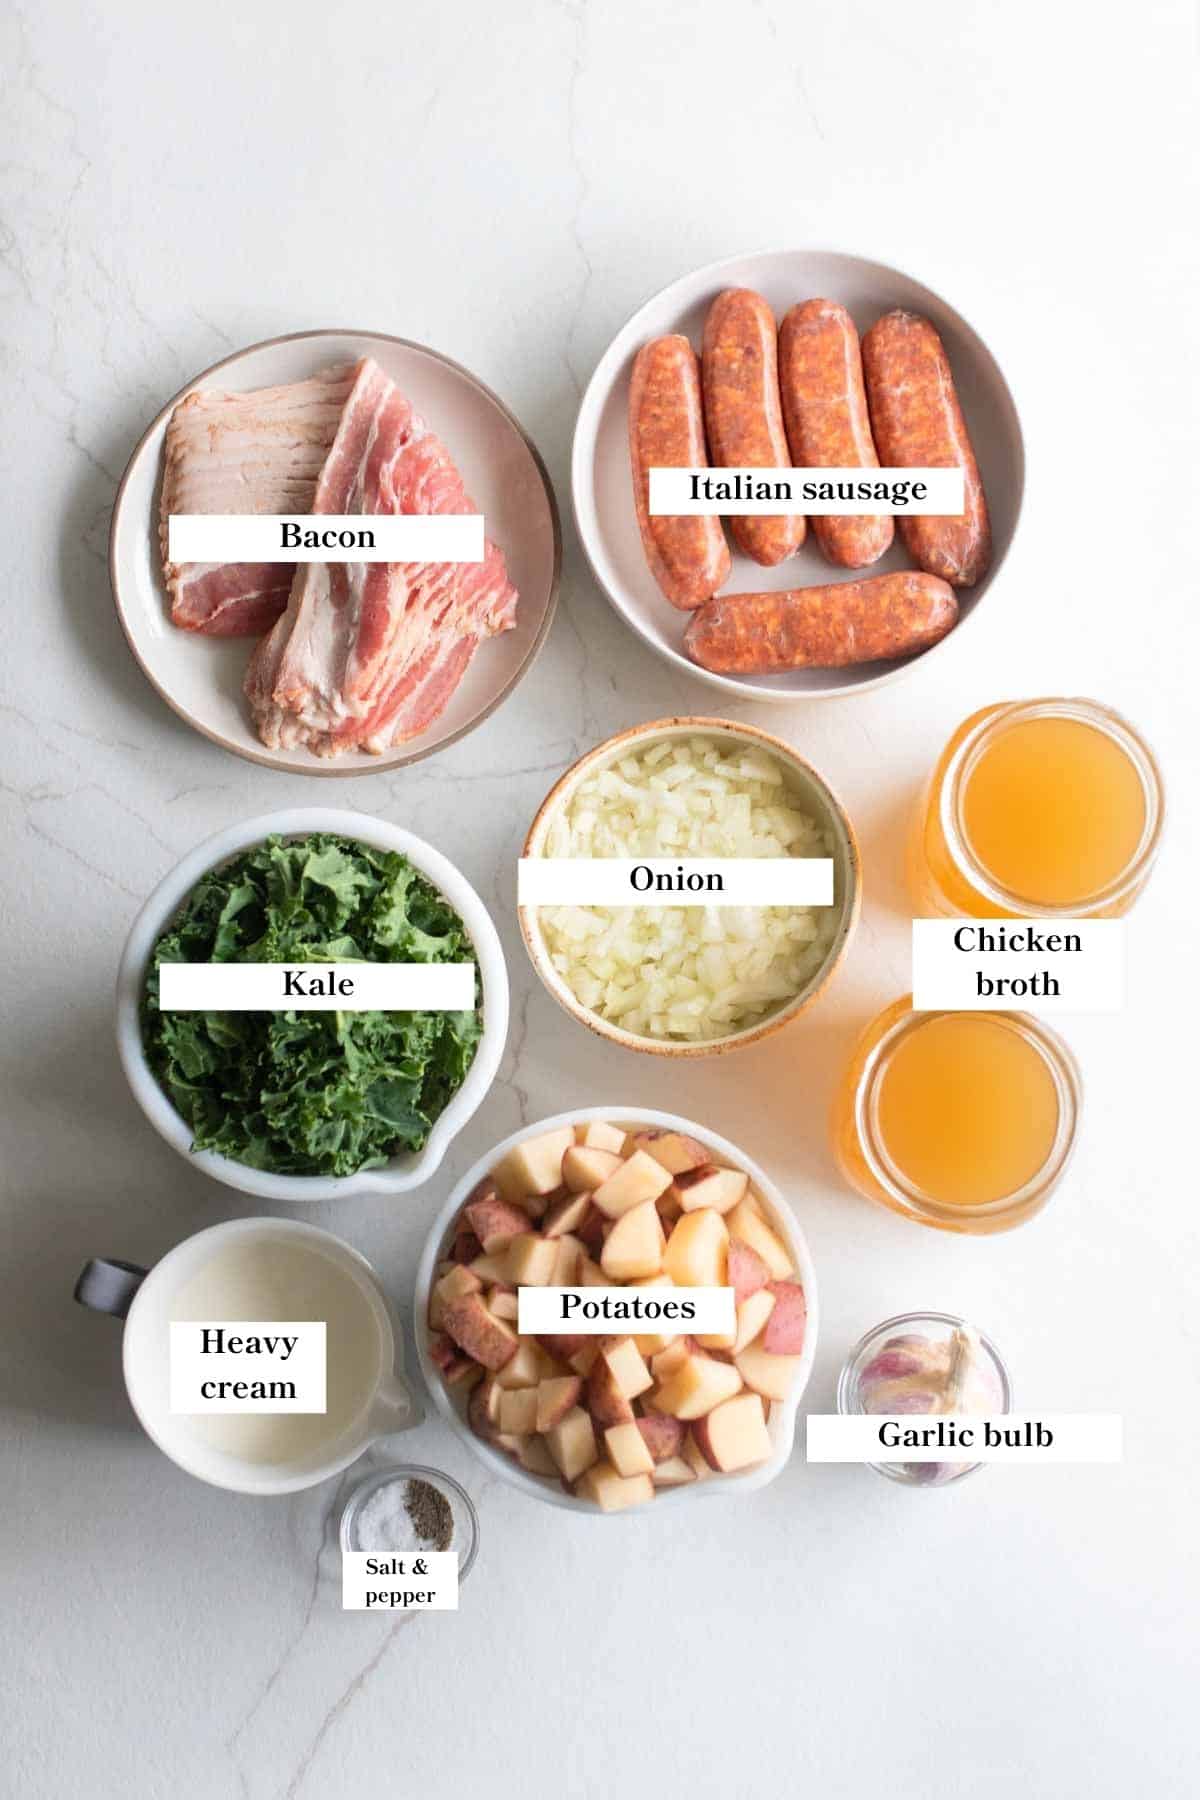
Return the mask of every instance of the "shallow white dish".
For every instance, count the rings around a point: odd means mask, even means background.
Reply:
[[[457,1184],[434,1220],[417,1272],[414,1305],[414,1331],[420,1367],[436,1409],[490,1471],[529,1496],[569,1510],[601,1516],[643,1517],[690,1499],[752,1492],[776,1478],[790,1458],[794,1443],[796,1412],[813,1370],[819,1323],[815,1269],[804,1237],[777,1187],[741,1149],[711,1130],[675,1114],[630,1106],[598,1106],[568,1110],[520,1128],[479,1159]],[[770,1404],[767,1423],[774,1450],[767,1461],[742,1473],[719,1475],[656,1493],[653,1503],[619,1515],[602,1515],[597,1507],[564,1491],[559,1485],[529,1473],[510,1457],[476,1436],[450,1396],[443,1379],[429,1357],[428,1303],[435,1268],[459,1211],[471,1191],[508,1150],[533,1135],[567,1125],[581,1125],[603,1120],[630,1129],[653,1127],[683,1132],[708,1147],[722,1163],[746,1172],[790,1250],[807,1305],[807,1326],[799,1371],[789,1400]]]
[[[133,654],[155,689],[175,712],[214,743],[265,766],[320,776],[343,776],[392,769],[418,760],[466,735],[501,703],[532,665],[549,629],[557,598],[561,560],[561,536],[556,502],[547,472],[534,445],[500,399],[465,368],[427,347],[385,334],[324,330],[279,337],[245,349],[204,371],[172,398],[153,421],[134,450],[118,491],[110,532],[110,576],[117,610]],[[171,623],[159,552],[158,520],[163,444],[168,421],[178,401],[202,386],[244,391],[303,379],[324,366],[373,356],[446,442],[485,518],[488,535],[500,545],[520,597],[515,628],[483,644],[445,710],[425,733],[377,757],[358,752],[324,760],[303,749],[268,751],[254,731],[241,688],[255,638],[217,638],[180,630]]]
[[[195,848],[154,890],[134,922],[122,956],[116,988],[116,1028],[119,1058],[136,1100],[159,1135],[194,1166],[225,1185],[267,1199],[295,1202],[324,1201],[366,1194],[400,1194],[420,1186],[436,1172],[451,1142],[478,1108],[498,1070],[507,1035],[509,999],[506,967],[498,934],[483,903],[465,877],[439,851],[404,829],[350,810],[302,807],[259,816],[222,831]],[[272,835],[295,837],[314,832],[334,833],[404,855],[435,886],[460,917],[471,939],[480,971],[483,997],[484,1028],[466,1079],[437,1120],[422,1151],[394,1158],[388,1165],[345,1177],[293,1176],[258,1170],[210,1151],[191,1151],[192,1133],[150,1071],[143,1050],[139,1014],[145,974],[154,943],[204,874]]]
[[[981,472],[993,524],[992,566],[976,587],[959,590],[959,631],[971,620],[999,574],[1017,525],[1024,485],[1023,441],[1015,405],[996,358],[971,326],[933,291],[893,268],[855,255],[817,251],[772,251],[730,258],[685,275],[648,300],[619,331],[597,366],[580,405],[572,452],[572,497],[579,534],[592,570],[615,609],[650,647],[678,668],[729,694],[760,701],[784,702],[855,693],[894,679],[939,649],[938,645],[906,661],[830,670],[802,670],[774,676],[731,677],[700,669],[681,649],[689,614],[666,601],[646,564],[635,514],[627,441],[627,395],[634,357],[644,343],[661,334],[684,333],[699,353],[705,317],[712,300],[726,287],[747,286],[763,294],[780,320],[791,305],[812,297],[828,297],[847,306],[861,334],[886,311],[902,306],[928,317],[944,340]],[[828,584],[912,567],[898,542],[870,569],[840,570],[825,560],[810,532],[799,554],[775,568],[762,568],[730,545],[734,567],[722,594]]]

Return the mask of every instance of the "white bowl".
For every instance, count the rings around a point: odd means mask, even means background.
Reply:
[[[554,490],[536,447],[503,402],[470,371],[426,346],[383,333],[323,330],[289,334],[244,349],[197,375],[156,416],[132,453],[115,501],[110,534],[110,575],[117,611],[134,657],[157,692],[175,712],[210,740],[256,763],[322,778],[374,773],[412,763],[462,738],[492,713],[528,672],[544,644],[555,611],[561,564],[561,536]],[[501,546],[520,598],[515,627],[482,645],[443,713],[420,735],[377,756],[354,751],[326,760],[303,748],[269,750],[258,740],[241,690],[254,638],[221,638],[180,630],[171,623],[158,546],[158,511],[166,425],[179,401],[202,386],[242,391],[304,379],[327,366],[373,356],[446,442],[487,522],[488,535]]]
[[[616,610],[651,648],[679,669],[725,693],[761,702],[785,702],[857,693],[895,679],[940,648],[939,644],[903,662],[739,678],[703,670],[682,652],[682,640],[690,615],[672,606],[661,593],[645,561],[634,508],[627,439],[627,395],[634,356],[645,342],[664,333],[683,333],[698,351],[711,300],[729,286],[747,286],[763,294],[779,319],[793,303],[824,296],[846,305],[861,333],[886,312],[900,306],[927,316],[943,338],[978,460],[991,516],[993,544],[991,568],[974,587],[958,590],[960,616],[951,638],[972,618],[1000,572],[1017,525],[1024,487],[1024,451],[1016,407],[997,361],[976,331],[938,295],[901,271],[856,255],[821,251],[772,251],[726,259],[684,276],[649,299],[619,331],[598,364],[580,405],[573,446],[571,473],[573,504],[580,537],[594,574]],[[799,555],[774,568],[763,568],[733,548],[733,572],[721,591],[728,594],[830,584],[912,566],[898,542],[868,570],[839,570],[825,560],[810,533]]]
[[[429,1357],[428,1304],[435,1268],[452,1234],[452,1226],[469,1193],[507,1151],[534,1134],[564,1126],[606,1121],[628,1129],[654,1127],[686,1133],[710,1149],[720,1163],[745,1171],[789,1249],[805,1295],[807,1310],[806,1336],[794,1387],[786,1402],[771,1403],[766,1421],[773,1448],[767,1461],[742,1473],[719,1475],[659,1492],[651,1506],[638,1508],[629,1516],[639,1516],[692,1499],[750,1492],[767,1484],[781,1472],[793,1450],[797,1409],[811,1375],[818,1337],[818,1303],[815,1270],[804,1236],[776,1186],[742,1150],[708,1128],[674,1114],[642,1108],[614,1105],[569,1110],[528,1125],[510,1135],[474,1164],[455,1187],[434,1221],[419,1264],[415,1285],[414,1328],[419,1363],[432,1401],[441,1415],[492,1473],[533,1498],[577,1512],[598,1513],[599,1508],[528,1472],[507,1455],[475,1436]]]
[[[121,960],[116,989],[117,1042],[121,1063],[136,1100],[157,1132],[192,1165],[223,1184],[252,1195],[287,1202],[327,1201],[365,1194],[400,1194],[420,1186],[436,1172],[449,1146],[480,1105],[497,1072],[507,1036],[509,1002],[507,973],[499,937],[488,913],[472,886],[447,858],[423,840],[398,826],[352,811],[333,808],[299,808],[259,816],[216,834],[197,847],[156,888],[134,922]],[[387,1165],[346,1177],[293,1176],[258,1170],[211,1151],[191,1151],[192,1131],[168,1099],[145,1061],[139,1014],[146,971],[154,944],[204,874],[271,836],[296,837],[315,832],[333,833],[405,855],[455,909],[469,934],[479,967],[483,993],[483,1029],[467,1078],[437,1120],[423,1149],[393,1158]]]

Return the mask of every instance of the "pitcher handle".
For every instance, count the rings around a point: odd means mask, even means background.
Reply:
[[[91,1259],[84,1267],[74,1288],[74,1300],[84,1306],[122,1319],[126,1317],[135,1296],[148,1272],[144,1267],[117,1259]]]
[[[385,1435],[413,1428],[423,1422],[423,1410],[406,1382],[393,1372],[383,1378],[373,1400],[370,1416],[370,1428],[373,1436]]]

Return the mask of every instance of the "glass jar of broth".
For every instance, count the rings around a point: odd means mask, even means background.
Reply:
[[[1082,1096],[1078,1069],[1066,1044],[1041,1021],[1021,1012],[915,1012],[909,994],[893,1003],[866,1028],[835,1097],[832,1125],[834,1154],[847,1181],[860,1193],[928,1226],[964,1233],[987,1233],[1013,1228],[1042,1208],[1063,1176],[1075,1142]]]
[[[1134,729],[1114,712],[1088,699],[1044,699],[992,705],[974,714],[959,727],[939,759],[922,800],[909,844],[909,882],[919,916],[1104,918],[1120,916],[1130,908],[1147,880],[1160,842],[1163,817],[1163,786],[1153,755]]]

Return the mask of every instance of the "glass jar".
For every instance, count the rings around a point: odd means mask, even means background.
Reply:
[[[1075,1142],[1083,1092],[1076,1063],[1065,1043],[1041,1021],[1021,1012],[914,1012],[908,994],[884,1010],[863,1032],[834,1100],[832,1130],[834,1155],[847,1181],[860,1193],[913,1220],[946,1231],[982,1234],[1014,1228],[1041,1209],[1063,1176]]]
[[[837,1384],[837,1411],[843,1415],[902,1414],[931,1417],[943,1414],[1008,1414],[1012,1407],[1012,1389],[1008,1370],[993,1340],[955,1315],[938,1312],[914,1312],[887,1319],[864,1336],[848,1355]],[[981,1463],[923,1462],[879,1462],[866,1465],[883,1475],[907,1485],[946,1486],[981,1468]],[[966,1360],[957,1347],[966,1344]]]
[[[1164,802],[1160,772],[1150,750],[1130,725],[1112,710],[1087,699],[1043,699],[991,705],[972,715],[957,729],[936,765],[921,802],[908,845],[909,883],[918,917],[1106,918],[1127,912],[1146,883],[1161,840]]]

